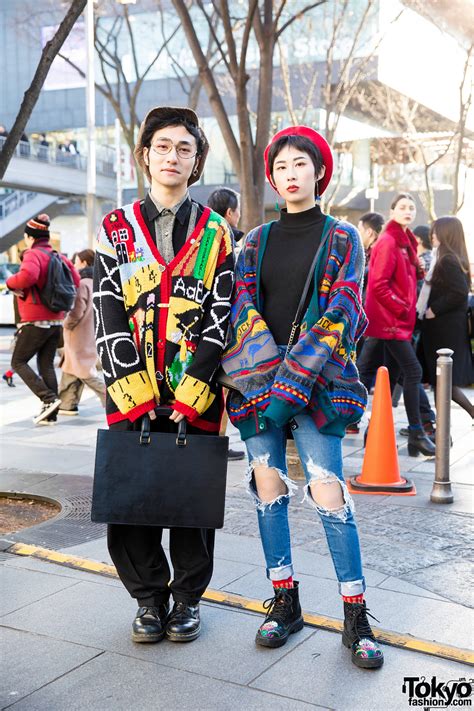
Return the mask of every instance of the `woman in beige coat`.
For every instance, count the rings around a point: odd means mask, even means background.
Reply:
[[[77,415],[79,411],[78,406],[84,386],[88,386],[96,393],[105,408],[105,385],[103,379],[98,376],[96,367],[97,355],[95,340],[92,301],[94,252],[89,248],[76,254],[74,264],[80,275],[81,279],[77,292],[73,308],[67,315],[63,323],[64,343],[64,357],[61,367],[63,372],[59,389],[59,396],[61,400],[59,414],[66,415]]]

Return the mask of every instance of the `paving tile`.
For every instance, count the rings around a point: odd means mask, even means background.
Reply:
[[[442,535],[458,543],[462,542],[468,545],[472,542],[472,519],[452,510],[449,505],[442,506],[433,504],[429,510],[407,510],[402,508],[403,504],[398,502],[395,510],[386,505],[373,512],[374,518],[382,518],[385,525],[392,524],[404,530],[412,530],[422,542],[425,534],[437,536]],[[402,498],[415,498],[413,497],[399,497]]]
[[[448,551],[423,550],[421,544],[411,546],[406,543],[398,544],[396,533],[387,540],[380,539],[373,535],[367,534],[362,531],[360,533],[362,556],[365,565],[388,575],[399,576],[405,573],[449,560],[451,556]]]
[[[156,663],[147,663],[115,654],[106,653],[40,690],[14,706],[14,711],[85,711],[119,711],[163,709],[170,711],[233,711],[241,708],[251,711],[302,711],[316,708],[314,705],[269,693],[166,667]]]
[[[0,657],[2,661],[2,684],[0,688],[0,707],[3,708],[19,700],[102,653],[102,651],[45,637],[22,631],[1,627],[0,632]]]
[[[283,687],[288,696],[311,703],[316,703],[341,711],[363,711],[379,709],[386,711],[400,711],[410,708],[407,697],[402,691],[404,676],[424,676],[428,679],[435,675],[439,681],[448,681],[454,678],[472,678],[472,667],[390,647],[384,645],[385,664],[380,670],[360,670],[352,664],[349,651],[341,643],[340,635],[319,630],[316,634],[295,649],[282,660],[278,662],[252,683],[250,687],[274,691]]]
[[[46,598],[48,599],[56,593],[72,586],[76,585],[76,581],[69,578],[63,578],[45,573],[22,570],[9,566],[3,566],[2,570],[1,579],[0,616],[4,616],[14,611]]]
[[[419,586],[397,578],[392,576],[384,578],[383,582],[376,586],[381,589],[386,589],[395,592],[400,592],[419,597],[424,597],[437,600],[447,600],[447,597],[439,595]],[[423,580],[419,581],[423,583]]]
[[[16,469],[8,469],[2,465],[0,472],[0,490],[5,491],[32,491],[32,486],[41,484],[45,482],[54,475],[46,472],[27,473]]]
[[[86,542],[71,547],[60,549],[59,550],[69,555],[80,557],[108,564],[112,564],[112,562],[107,547],[107,541],[106,536],[95,540]]]
[[[255,566],[248,563],[238,563],[234,561],[229,561],[219,557],[215,557],[213,574],[209,586],[211,588],[218,589],[223,588],[235,580],[255,570]]]
[[[63,473],[74,474],[74,471],[80,466],[93,465],[94,458],[92,449],[76,450],[73,458],[68,448],[67,457],[53,457],[51,451],[51,447],[35,446],[32,444],[25,445],[24,440],[20,440],[18,446],[6,448],[3,457],[3,466],[12,469],[19,469],[23,471],[44,471],[54,473]]]
[[[10,556],[10,558],[5,564],[10,568],[34,571],[44,573],[62,578],[85,581],[102,585],[111,585],[117,587],[121,587],[122,583],[117,579],[84,571],[63,566],[31,557],[26,557]]]
[[[210,604],[202,604],[202,633],[199,639],[191,645],[180,645],[165,641],[157,645],[146,645],[134,644],[130,638],[130,627],[137,607],[124,590],[84,582],[76,585],[69,595],[67,590],[54,596],[54,606],[49,603],[32,605],[1,619],[3,624],[20,629],[50,636],[58,639],[115,652],[139,659],[161,663],[201,674],[210,674],[214,677],[239,683],[247,683],[298,642],[292,636],[291,643],[269,655],[255,644],[254,639],[257,627],[262,621],[262,616]],[[298,637],[301,641],[313,631],[307,627]],[[70,624],[73,611],[74,625]]]
[[[231,561],[246,562],[250,561],[255,565],[265,567],[265,562],[261,543],[259,538],[229,533],[222,531],[217,531],[215,543],[215,556]]]
[[[461,559],[459,560],[451,560],[445,563],[431,566],[424,570],[411,572],[403,575],[403,579],[415,584],[424,585],[455,602],[474,608],[474,581],[473,566],[472,561]]]

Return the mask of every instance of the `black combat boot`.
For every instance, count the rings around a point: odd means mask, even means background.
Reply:
[[[175,602],[166,626],[166,635],[169,640],[175,642],[187,642],[192,641],[199,636],[201,629],[200,621],[199,604],[193,605],[183,602]]]
[[[282,646],[285,644],[290,634],[294,633],[302,629],[304,625],[299,598],[298,588],[299,583],[294,580],[294,587],[290,589],[280,588],[276,588],[274,597],[264,602],[264,608],[268,611],[265,620],[258,630],[256,636],[256,644],[274,648]]]
[[[162,604],[158,606],[144,606],[139,608],[132,626],[132,641],[140,643],[155,643],[161,641],[165,635],[165,625],[169,610],[168,604]]]
[[[376,641],[367,618],[367,614],[372,617],[374,617],[368,613],[365,601],[362,603],[350,603],[344,602],[344,626],[342,638],[342,643],[347,647],[351,649],[352,662],[359,667],[364,668],[378,668],[382,666],[384,659],[382,651]]]

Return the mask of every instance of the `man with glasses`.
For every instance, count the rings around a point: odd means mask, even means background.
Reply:
[[[140,129],[135,154],[151,185],[145,200],[116,209],[104,218],[98,238],[94,283],[94,302],[97,345],[107,386],[106,410],[109,427],[121,430],[139,430],[142,417],[148,412],[154,431],[174,432],[182,418],[187,418],[189,434],[218,434],[222,410],[222,394],[214,378],[225,343],[234,275],[232,242],[228,226],[220,216],[191,199],[187,188],[201,177],[209,146],[193,110],[160,106],[149,112]],[[162,527],[108,525],[109,551],[123,584],[140,606],[131,629],[134,642],[157,642],[166,637],[172,641],[183,642],[194,640],[200,633],[199,601],[211,578],[213,568],[214,530],[170,528],[170,556],[174,569],[173,578],[162,545]],[[156,405],[169,407],[169,418],[156,417]],[[169,594],[174,598],[173,610],[169,613]]]

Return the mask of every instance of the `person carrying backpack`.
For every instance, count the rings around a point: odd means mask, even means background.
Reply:
[[[65,257],[54,252],[50,242],[50,220],[48,215],[41,214],[25,223],[24,240],[27,248],[19,271],[7,280],[7,288],[17,295],[21,321],[12,357],[11,366],[34,394],[42,401],[41,412],[33,418],[35,424],[53,424],[60,404],[57,381],[54,366],[54,358],[61,334],[62,321],[66,311],[72,307],[76,289],[81,281],[79,275],[70,261]],[[30,367],[29,362],[36,354],[38,374]]]

